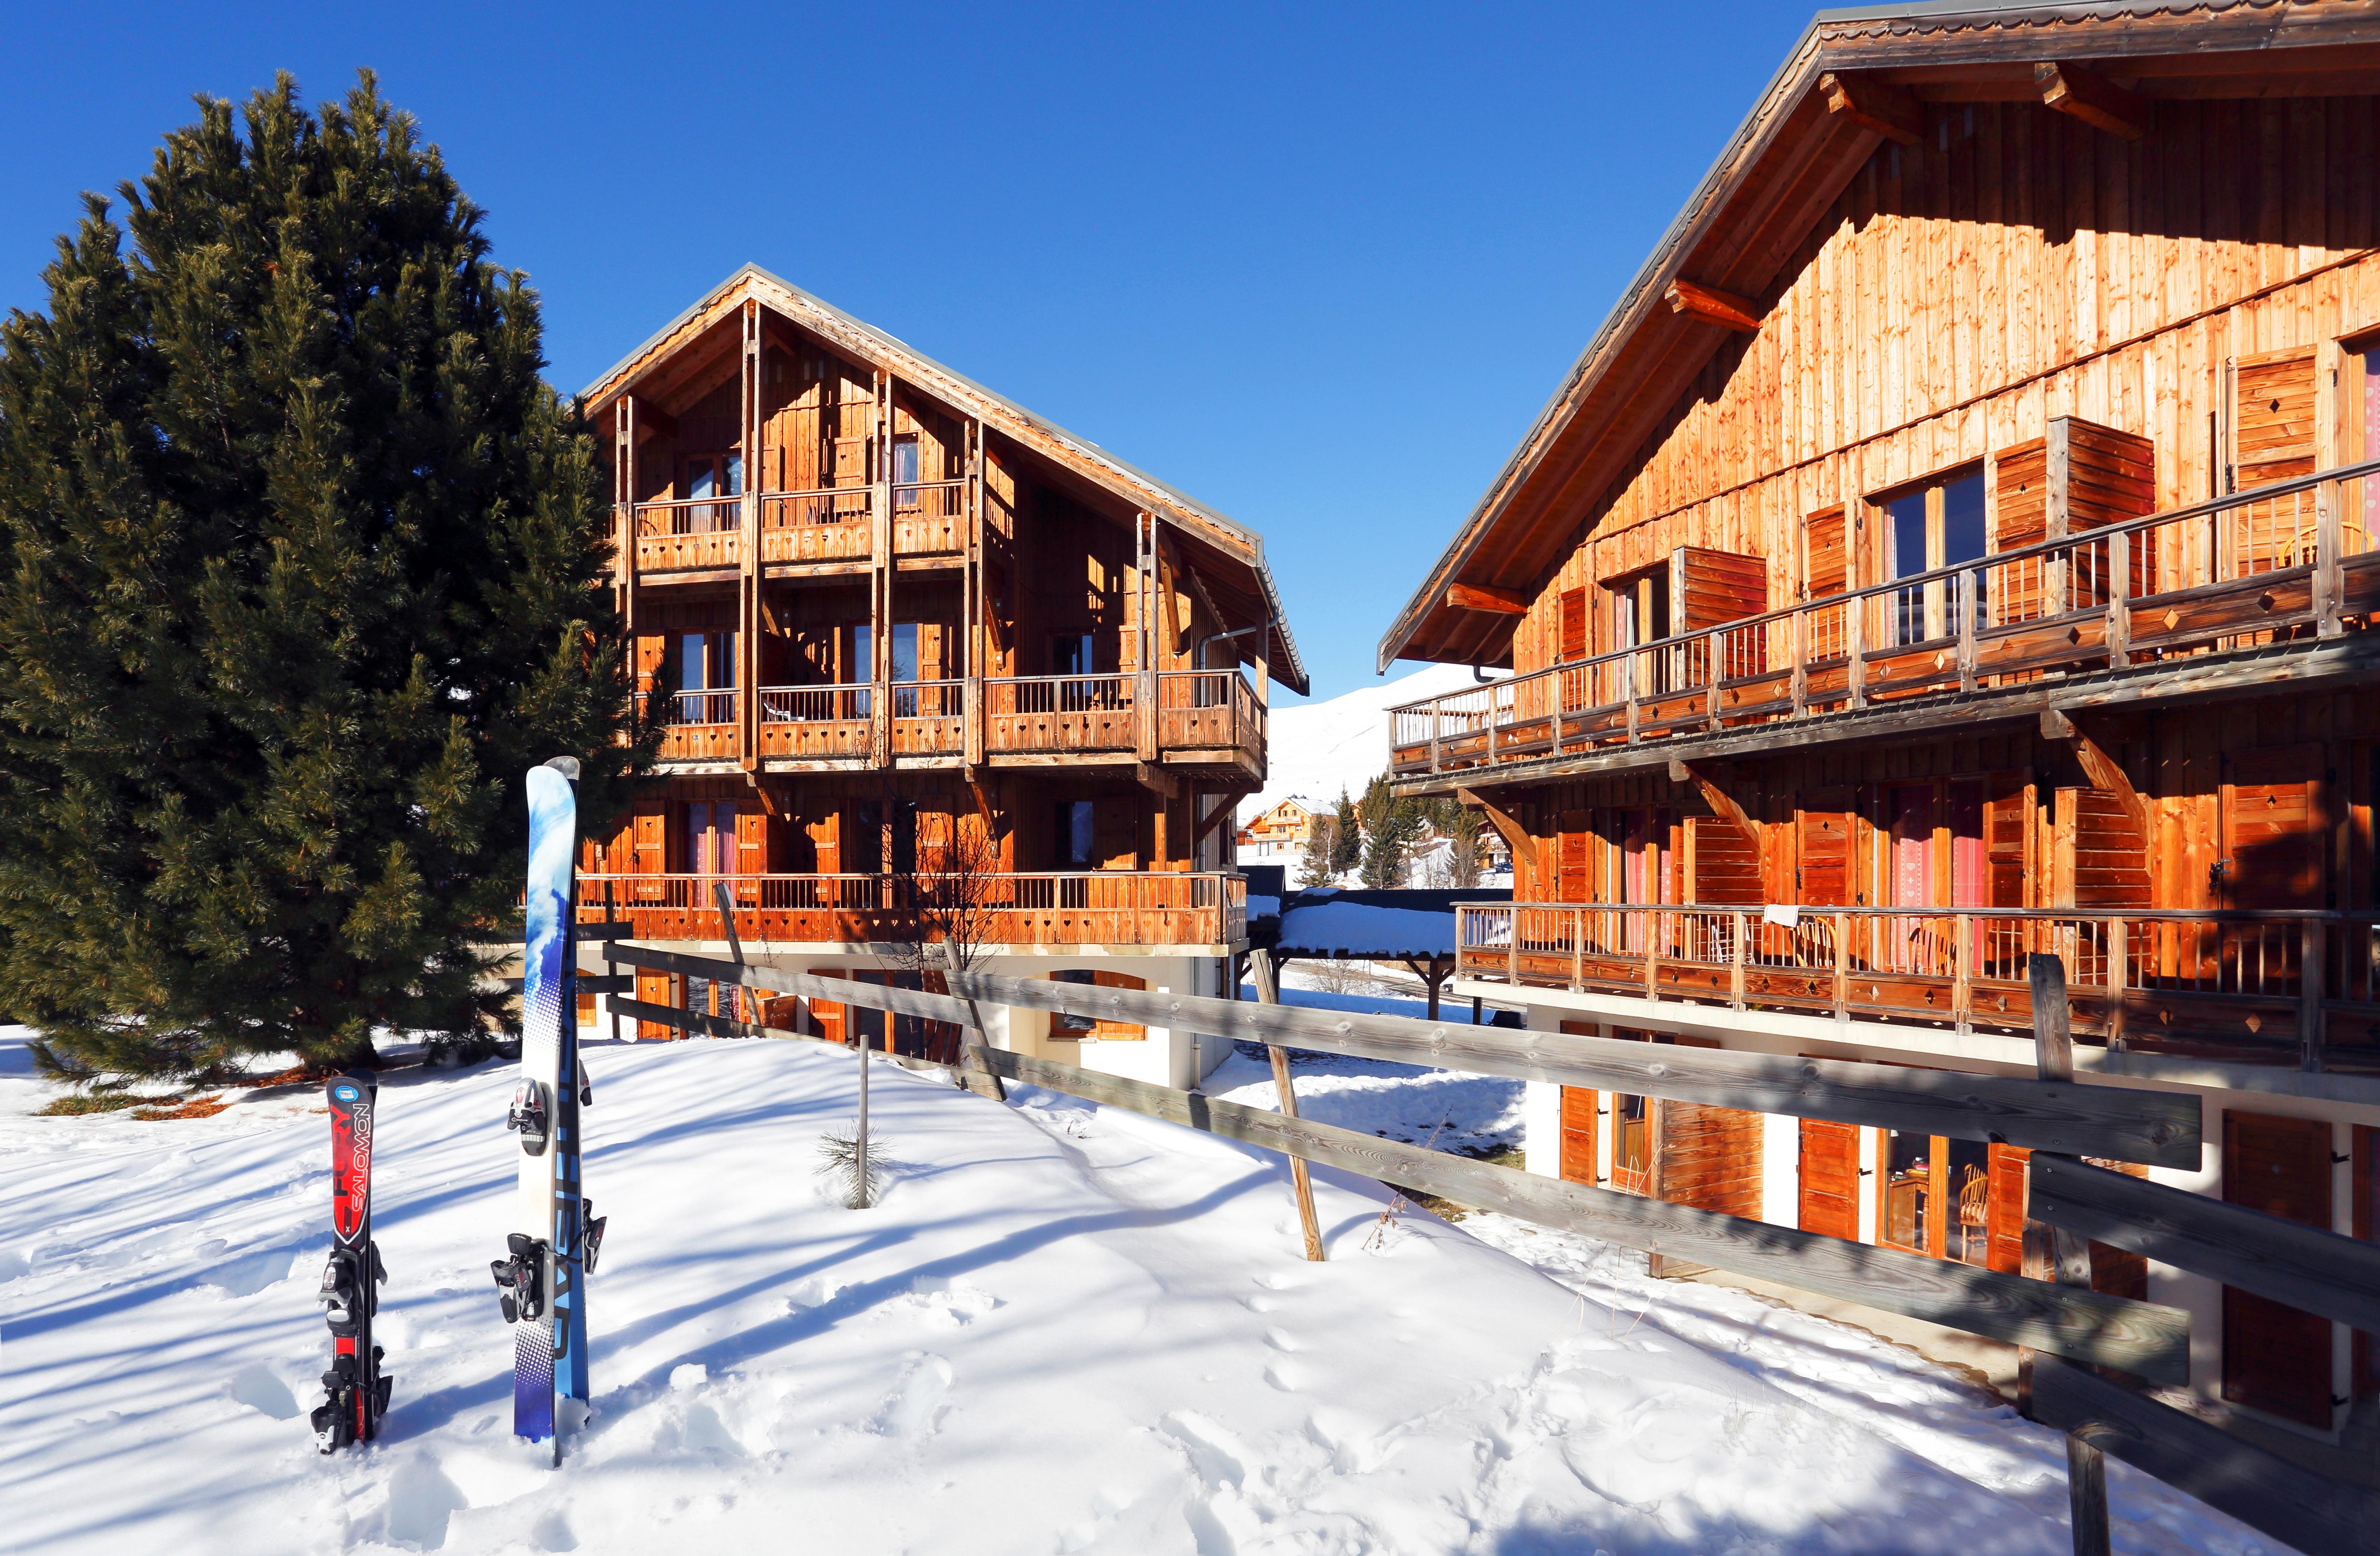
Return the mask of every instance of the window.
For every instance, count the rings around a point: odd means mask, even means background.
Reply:
[[[1085,675],[1095,674],[1094,636],[1088,633],[1067,633],[1054,636],[1051,640],[1051,674],[1061,675]]]
[[[695,504],[680,511],[680,522],[673,527],[682,532],[706,532],[735,529],[741,523],[737,504],[727,501],[699,502],[703,499],[727,499],[740,496],[743,490],[743,463],[740,454],[690,456],[681,461],[680,489],[683,498]]]
[[[890,870],[897,876],[914,876],[917,868],[917,818],[916,807],[908,801],[894,801],[891,808],[890,850],[891,855]]]
[[[1062,869],[1087,869],[1094,868],[1096,861],[1096,833],[1094,803],[1087,800],[1059,801],[1056,808],[1056,849]]]
[[[736,684],[737,633],[727,631],[680,634],[666,639],[662,683],[674,695],[671,722],[683,724],[733,723],[736,716],[734,693]]]
[[[1099,1024],[1095,1017],[1068,1012],[1052,1012],[1050,1017],[1050,1033],[1052,1037],[1076,1039],[1092,1035]],[[1082,969],[1070,969],[1051,973],[1051,981],[1088,987],[1096,987],[1097,976],[1093,971]]]
[[[725,875],[734,873],[735,843],[735,808],[731,802],[693,802],[687,804],[683,868],[689,873],[700,875]]]
[[[1669,635],[1671,617],[1670,570],[1666,564],[1609,583],[1612,641],[1610,647],[1615,650],[1633,648],[1658,641]],[[1640,696],[1655,695],[1668,688],[1666,655],[1632,657],[1624,662],[1624,687],[1631,687]]]
[[[1982,558],[1985,554],[1984,484],[1981,471],[1971,470],[1890,496],[1877,504],[1884,516],[1884,576],[1894,580]],[[1908,645],[1956,634],[1952,582],[1937,580],[1894,593],[1887,629],[1894,634],[1890,646]],[[1975,589],[1974,606],[1978,625],[1984,620],[1984,590]],[[1978,586],[1988,574],[1978,574]]]
[[[892,449],[892,480],[895,488],[895,511],[909,512],[919,508],[921,495],[918,486],[921,467],[919,440],[915,434],[896,437]]]
[[[1564,590],[1559,596],[1559,634],[1558,661],[1571,663],[1587,657],[1587,610],[1585,590],[1582,588]]]
[[[884,833],[881,809],[874,803],[863,802],[852,806],[844,814],[846,834],[842,841],[841,860],[844,873],[875,875],[884,869]]]

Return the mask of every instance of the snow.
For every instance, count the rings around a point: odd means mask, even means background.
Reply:
[[[1244,826],[1285,798],[1295,797],[1317,813],[1332,808],[1342,790],[1358,799],[1372,778],[1388,770],[1390,708],[1419,699],[1467,688],[1476,684],[1471,667],[1433,663],[1394,680],[1364,687],[1333,699],[1301,704],[1274,706],[1268,713],[1268,786],[1241,802],[1237,821]]]
[[[1284,917],[1280,945],[1305,950],[1344,950],[1359,955],[1369,953],[1424,955],[1453,954],[1456,917],[1453,911],[1433,912],[1355,903],[1331,901],[1293,907]]]
[[[0,1033],[0,1494],[14,1552],[649,1551],[719,1549],[994,1553],[1755,1552],[2063,1553],[2063,1443],[1946,1371],[1861,1332],[1715,1287],[1646,1280],[1641,1256],[1488,1216],[1448,1224],[1362,1179],[1315,1172],[1330,1262],[1303,1261],[1284,1163],[1257,1150],[1026,1088],[1006,1107],[880,1064],[869,1102],[891,1184],[876,1210],[836,1209],[810,1168],[818,1137],[856,1112],[854,1057],[800,1041],[592,1044],[587,1185],[612,1229],[590,1294],[595,1415],[561,1467],[509,1434],[510,1344],[488,1276],[516,1174],[502,1121],[512,1067],[391,1070],[381,1089],[377,1228],[391,1277],[378,1318],[396,1392],[382,1441],[323,1458],[305,1428],[326,1344],[312,1289],[326,1245],[327,1132],[310,1092],[225,1093],[234,1105],[210,1119],[42,1118],[19,1038]],[[1475,1151],[1518,1137],[1516,1082],[1330,1059],[1295,1066],[1303,1110],[1336,1124]],[[2156,1483],[2109,1464],[2119,1551],[2239,1555],[2273,1549]],[[1209,1088],[1269,1103],[1269,1071],[1235,1056]]]

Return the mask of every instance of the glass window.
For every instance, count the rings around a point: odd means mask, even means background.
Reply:
[[[1920,1252],[1932,1251],[1932,1137],[1897,1131],[1886,1131],[1887,1169],[1880,1230],[1882,1242]]]
[[[1052,639],[1051,657],[1052,674],[1062,675],[1089,675],[1095,673],[1094,644],[1093,635],[1087,633],[1055,635]]]
[[[892,481],[896,484],[916,484],[920,479],[920,450],[918,441],[914,435],[897,438],[892,448],[893,461]]]
[[[1977,559],[1985,554],[1984,482],[1980,472],[1946,483],[1942,489],[1942,566]]]
[[[1922,491],[1891,500],[1887,505],[1888,518],[1888,541],[1889,547],[1888,576],[1898,578],[1927,571],[1928,535],[1927,493]]]
[[[896,801],[892,809],[891,845],[891,870],[897,875],[914,875],[917,867],[917,813],[913,804]]]
[[[1073,1013],[1052,1012],[1050,1022],[1051,1035],[1073,1039],[1088,1035],[1096,1031],[1096,1018]],[[1069,969],[1051,974],[1052,981],[1096,988],[1096,974],[1090,970]]]
[[[847,628],[848,647],[846,657],[846,684],[864,685],[873,681],[872,660],[872,628],[870,624],[855,624]]]
[[[717,495],[713,465],[710,459],[689,460],[686,496],[689,499],[710,498]]]
[[[1095,861],[1094,806],[1089,800],[1059,801],[1057,808],[1056,839],[1062,868],[1090,869]]]
[[[729,454],[724,460],[724,477],[723,494],[728,495],[741,495],[744,490],[744,462],[741,454]]]
[[[918,625],[915,623],[899,623],[892,627],[891,648],[891,680],[894,682],[916,682],[919,677],[918,639],[919,635]]]

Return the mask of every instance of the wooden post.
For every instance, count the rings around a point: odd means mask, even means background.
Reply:
[[[1311,1191],[1309,1169],[1305,1160],[1291,1158],[1292,1186],[1302,1222],[1305,1256],[1309,1261],[1323,1262],[1326,1258]],[[1261,1004],[1280,1005],[1278,968],[1270,949],[1256,948],[1248,953]],[[1282,1116],[1293,1119],[1299,1115],[1285,1050],[1268,1044],[1268,1052]]]
[[[1747,934],[1750,921],[1748,914],[1739,911],[1731,914],[1733,943],[1730,1004],[1731,1009],[1742,1010],[1745,1007],[1747,990]]]
[[[1658,1000],[1658,945],[1660,926],[1658,908],[1643,909],[1642,922],[1645,938],[1645,999]]]
[[[988,463],[981,418],[971,421],[971,451],[965,573],[963,586],[965,619],[963,760],[971,769],[985,761],[986,714],[983,660],[988,638],[983,535],[984,493]]]
[[[1955,1029],[1961,1033],[1970,1032],[1972,1026],[1972,993],[1974,919],[1972,914],[1961,913],[1954,916],[1954,953],[1952,1005]]]
[[[2058,416],[2050,419],[2046,437],[2045,539],[2063,540],[2070,534],[2070,419]],[[2044,616],[2053,618],[2066,614],[2071,605],[2070,579],[2074,570],[2075,553],[2070,548],[2060,553],[2044,553],[2042,586]]]
[[[2129,665],[2130,605],[2129,601],[2131,533],[2120,529],[2108,537],[2108,573],[2107,615],[2105,634],[2109,667],[2120,669]],[[2148,587],[2153,592],[2155,587],[2152,579]]]
[[[2325,920],[2309,918],[2300,921],[2300,1029],[2301,1070],[2312,1073],[2324,1069],[2326,1029],[2325,997],[2326,991]]]
[[[1835,962],[1833,1001],[1837,1020],[1849,1020],[1848,1005],[1850,954],[1848,936],[1849,915],[1837,911],[1831,916],[1835,944]]]
[[[1788,620],[1788,650],[1791,657],[1791,692],[1792,716],[1798,720],[1806,714],[1808,693],[1807,661],[1810,634],[1808,630],[1808,609],[1806,605],[1794,611]]]
[[[1708,634],[1706,641],[1706,718],[1708,729],[1716,734],[1721,727],[1721,696],[1723,633],[1714,630]],[[1559,715],[1557,711],[1557,732],[1559,728]]]
[[[608,930],[618,923],[613,883],[607,880],[604,891],[605,911],[604,924]],[[620,1018],[616,1003],[617,994],[606,993],[605,1000],[611,1018],[611,1038],[615,1043],[620,1040]],[[611,956],[616,939],[607,938],[605,942],[606,954],[605,967],[607,981],[616,977],[618,965]]]
[[[1952,605],[1958,615],[1957,639],[1957,661],[1961,692],[1973,692],[1977,683],[1977,646],[1975,635],[1976,606],[1982,596],[1981,586],[1984,575],[1980,568],[1963,569],[1953,577]]]
[[[2344,598],[2343,545],[2339,510],[2341,494],[2338,482],[2327,482],[2316,490],[2315,555],[2312,582],[2312,603],[2315,616],[2318,638],[2338,637],[2344,633],[2342,607]],[[2295,501],[2303,501],[2302,492]]]
[[[890,666],[892,641],[892,575],[896,558],[892,537],[892,503],[891,488],[894,416],[892,375],[878,370],[875,410],[874,468],[871,488],[871,638],[873,645],[871,673],[871,764],[881,769],[892,763]]]
[[[1584,978],[1583,965],[1586,911],[1584,907],[1572,906],[1566,909],[1569,918],[1570,936],[1572,945],[1572,965],[1570,988],[1575,992],[1583,991]]]
[[[2126,918],[2116,917],[2107,920],[2107,1046],[2110,1052],[2123,1052],[2127,1027],[2125,996],[2129,984],[2129,927]]]
[[[1864,653],[1864,621],[1869,602],[1865,596],[1855,596],[1844,601],[1848,686],[1850,707],[1863,710],[1867,706]]]
[[[745,303],[742,372],[742,432],[744,476],[739,504],[740,570],[737,719],[739,763],[747,772],[757,772],[761,613],[760,514],[759,490],[762,466],[760,455],[762,333],[758,301],[749,299]]]
[[[2034,954],[2028,963],[2038,1079],[2071,1083],[2075,1076],[2065,966],[2057,955]],[[2076,1556],[2109,1556],[2110,1541],[2103,1456],[2099,1449],[2070,1434],[2067,1439],[2073,1550]],[[2088,1246],[2081,1237],[2061,1228],[2052,1230],[2055,1280],[2060,1285],[2088,1289],[2091,1283]]]
[[[625,517],[623,551],[625,580],[624,604],[625,626],[633,638],[638,626],[638,614],[639,559],[638,529],[636,502],[639,475],[638,438],[637,395],[630,394],[622,395],[622,414],[625,451],[622,459],[623,497]]]

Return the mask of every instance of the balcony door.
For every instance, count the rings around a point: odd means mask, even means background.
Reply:
[[[733,876],[736,871],[737,815],[734,803],[694,801],[687,804],[682,857],[686,873],[703,877]],[[699,906],[709,907],[709,889],[706,884]]]
[[[705,532],[735,529],[740,524],[739,504],[729,499],[740,498],[744,484],[743,460],[740,453],[686,456],[680,460],[678,491],[692,505],[683,510],[682,531]]]
[[[1897,579],[1982,558],[1986,554],[1984,481],[1981,470],[1968,470],[1881,500],[1886,521],[1883,533],[1885,577]],[[1886,624],[1890,646],[1901,646],[1954,636],[1958,629],[1952,587],[1949,581],[1937,581],[1892,593]],[[1978,623],[1987,620],[1980,590],[1973,603]]]
[[[664,680],[677,694],[672,722],[688,724],[726,724],[735,723],[735,695],[737,684],[738,634],[732,630],[678,634],[668,640],[669,663],[664,668]]]

